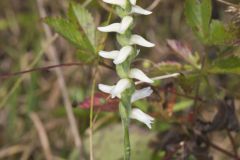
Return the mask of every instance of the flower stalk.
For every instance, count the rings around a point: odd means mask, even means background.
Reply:
[[[139,53],[139,51],[136,46],[151,47],[156,46],[141,36],[136,34],[132,34],[132,29],[134,21],[133,14],[148,15],[152,13],[136,5],[136,0],[103,0],[104,2],[115,6],[117,15],[121,18],[121,22],[112,24],[105,26],[98,27],[98,30],[102,32],[113,32],[117,34],[116,38],[118,42],[121,46],[121,49],[112,51],[100,51],[99,54],[102,57],[108,59],[112,59],[114,64],[116,65],[116,71],[118,75],[121,79],[114,85],[111,86],[102,84],[98,86],[100,90],[111,95],[111,99],[116,97],[120,99],[119,110],[122,122],[124,133],[124,160],[131,160],[131,150],[130,143],[129,130],[130,118],[138,120],[147,125],[150,129],[153,122],[154,118],[146,114],[139,109],[132,109],[131,104],[136,101],[151,95],[152,89],[149,87],[138,90],[135,89],[135,84],[134,80],[138,80],[142,82],[149,83],[155,82],[147,76],[144,72],[136,68],[131,68],[132,61],[136,58]]]

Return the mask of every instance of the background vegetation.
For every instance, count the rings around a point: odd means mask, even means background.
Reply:
[[[118,47],[113,34],[105,35],[95,30],[97,26],[118,20],[112,8],[99,0],[92,0],[70,2],[66,0],[0,0],[0,159],[9,160],[40,160],[65,159],[70,160],[89,159],[89,153],[93,153],[95,160],[122,160],[122,130],[117,109],[117,100],[109,100],[108,95],[101,94],[95,86],[100,82],[111,84],[117,80],[112,63],[98,57],[98,51],[103,48],[110,50]],[[155,117],[156,121],[151,131],[136,121],[132,121],[131,126],[132,160],[179,160],[183,159],[196,160],[213,160],[240,159],[240,137],[239,133],[240,95],[240,56],[240,11],[239,0],[234,0],[227,2],[220,0],[152,0],[150,1],[139,1],[139,5],[154,12],[151,16],[136,17],[135,32],[140,34],[156,44],[153,49],[141,49],[142,54],[133,64],[144,70],[152,77],[179,72],[182,76],[159,81],[152,86],[154,94],[146,100],[136,102],[133,107],[139,107]],[[90,111],[91,105],[95,111]]]

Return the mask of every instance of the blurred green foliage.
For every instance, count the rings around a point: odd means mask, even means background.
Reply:
[[[144,129],[138,122],[132,121],[131,134],[133,160],[162,159],[167,154],[161,149],[154,154],[155,147],[149,145],[152,140],[156,139],[156,135],[168,132],[176,123],[185,128],[191,126],[192,122],[186,120],[193,109],[199,111],[198,116],[202,118],[202,114],[214,108],[213,102],[223,98],[227,94],[239,99],[239,77],[240,70],[239,47],[239,25],[232,22],[224,10],[227,7],[214,7],[211,0],[188,0],[184,1],[164,0],[153,10],[153,15],[147,18],[143,17],[137,19],[134,32],[144,34],[150,39],[156,42],[157,47],[152,50],[142,49],[143,55],[133,64],[141,66],[152,76],[158,76],[178,72],[182,73],[178,78],[159,81],[153,84],[154,93],[149,99],[133,103],[134,107],[138,107],[151,114],[156,118],[153,130],[149,131]],[[85,65],[74,67],[62,68],[70,96],[72,101],[78,104],[90,95],[93,66],[98,65],[99,69],[97,78],[98,82],[108,81],[113,82],[116,78],[114,71],[101,68],[101,63],[111,67],[112,64],[99,58],[98,51],[104,48],[110,50],[118,47],[113,36],[99,33],[96,28],[103,19],[108,19],[103,25],[117,20],[115,13],[109,13],[110,8],[99,1],[93,1],[85,6],[81,5],[83,1],[79,2],[57,1],[45,1],[44,3],[48,16],[43,19],[39,17],[38,8],[36,1],[27,0],[23,2],[15,0],[10,1],[0,1],[0,73],[9,73],[49,65],[48,49],[50,45],[55,46],[61,63],[80,62]],[[27,147],[18,149],[12,154],[0,155],[0,159],[13,160],[25,157],[29,159],[45,159],[38,134],[29,116],[33,111],[38,114],[47,132],[52,153],[57,159],[64,159],[75,160],[82,156],[75,147],[67,118],[66,110],[64,109],[60,92],[54,72],[45,70],[0,80],[0,152],[9,147],[19,144]],[[122,159],[122,131],[118,114],[96,111],[94,114],[95,118],[94,141],[94,154],[96,160],[108,160]],[[84,156],[88,159],[89,123],[89,111],[81,109],[78,105],[73,110],[84,145]],[[60,35],[57,39],[45,39],[44,32],[42,26],[44,22]],[[190,51],[188,52],[177,52],[166,46],[166,38],[177,39],[177,51]],[[152,1],[139,1],[141,6],[146,7],[151,5]],[[200,97],[210,103],[204,104],[197,101],[195,97]],[[218,19],[212,19],[213,12],[220,13]],[[226,156],[213,152],[214,156],[226,159]],[[166,89],[169,83],[173,84],[174,91]],[[170,104],[173,104],[171,117],[168,112]],[[192,160],[197,158],[191,154],[187,159]],[[188,45],[180,45],[183,40]]]

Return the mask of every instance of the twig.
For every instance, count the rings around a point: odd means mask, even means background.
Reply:
[[[226,5],[232,6],[235,5],[231,3],[223,0],[217,0],[217,1]]]
[[[111,70],[115,71],[115,68],[103,62],[99,62],[99,66],[100,65]]]
[[[152,10],[158,6],[158,4],[163,0],[155,0],[148,8],[147,6],[147,10]]]
[[[31,113],[30,116],[31,120],[32,120],[35,127],[38,133],[40,140],[44,153],[46,160],[51,160],[53,159],[50,147],[49,141],[47,135],[47,134],[43,125],[39,117],[36,113]]]
[[[27,149],[26,148],[22,155],[20,159],[21,160],[28,160],[31,158],[29,158],[31,154],[33,151],[34,149],[35,151],[35,146],[34,145],[30,145]]]
[[[27,70],[19,71],[20,72],[8,73],[4,73],[0,74],[0,79],[4,79],[12,77],[21,75],[32,72],[39,71],[48,70],[60,67],[64,67],[79,66],[84,65],[84,64],[76,62],[71,62],[73,63],[66,63],[54,65],[43,67],[35,68]],[[99,63],[99,65],[100,65],[111,70],[116,70],[113,67],[106,64],[102,62],[103,63]]]
[[[12,73],[0,74],[0,79],[3,79],[11,77],[20,75],[25,74],[31,72],[38,71],[47,70],[60,67],[64,67],[75,66],[84,65],[81,63],[66,63],[64,64],[59,64],[50,66],[35,68],[27,70],[16,72]]]
[[[24,151],[26,146],[27,145],[16,145],[0,150],[0,159],[5,159],[6,157],[14,155]]]
[[[232,146],[235,156],[238,157],[238,153],[236,145],[233,137],[230,131],[231,130],[227,130],[227,133]]]
[[[233,158],[237,160],[239,160],[235,155],[228,151],[220,147],[215,144],[213,144],[213,143],[209,141],[205,141],[205,143],[209,144],[211,147],[223,153],[228,156]]]
[[[205,137],[201,136],[201,138],[205,143],[206,144],[213,148],[226,155],[235,159],[235,160],[239,160],[239,158],[230,152],[224,149],[213,143],[208,139]]]
[[[67,113],[68,120],[70,124],[70,128],[74,139],[75,145],[78,149],[80,153],[83,153],[82,148],[82,142],[79,133],[75,117],[74,116],[70,100],[69,99],[65,82],[62,72],[59,67],[58,69],[57,67],[56,72],[58,80],[59,86],[60,87],[64,103],[65,108]],[[59,64],[59,60],[57,56],[57,52],[55,47],[51,46],[50,46],[48,54],[49,58],[56,64]],[[46,12],[44,8],[44,5],[42,0],[35,0],[37,1],[37,5],[40,15],[41,18],[43,18],[47,16]],[[52,35],[50,28],[45,24],[43,24],[44,29],[47,40],[48,39],[53,36]],[[83,159],[83,157],[80,158]]]

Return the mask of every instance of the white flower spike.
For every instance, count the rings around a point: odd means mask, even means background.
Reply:
[[[151,87],[147,87],[139,90],[136,90],[133,94],[131,98],[131,103],[132,103],[138,100],[145,98],[149,96],[153,93],[153,89],[152,91]]]
[[[113,5],[117,5],[123,8],[125,8],[127,3],[127,0],[103,0],[103,2],[108,3]]]
[[[154,118],[140,110],[141,109],[134,108],[136,109],[132,109],[130,116],[130,118],[135,119],[147,125],[147,126],[150,130],[152,127],[152,123],[154,122]]]
[[[140,81],[148,83],[153,83],[154,81],[145,75],[140,69],[134,68],[130,70],[129,75],[130,78],[134,78],[139,80]]]
[[[123,47],[120,51],[116,50],[108,52],[104,51],[100,51],[99,54],[101,57],[109,59],[113,59],[114,60],[113,63],[117,65],[118,64],[120,64],[124,62],[132,52],[133,48],[130,46],[127,46]]]
[[[139,6],[135,5],[133,6],[132,7],[132,11],[130,12],[143,15],[148,15],[152,14],[152,12],[144,9]]]
[[[141,36],[134,34],[136,35],[132,35],[130,39],[130,42],[132,45],[135,44],[145,47],[153,47],[156,45],[148,41]]]
[[[130,16],[126,16],[122,19],[121,23],[114,23],[107,26],[102,27],[98,27],[98,30],[102,32],[116,32],[120,34],[121,34],[125,33],[128,28],[130,27],[133,22],[133,18]]]

